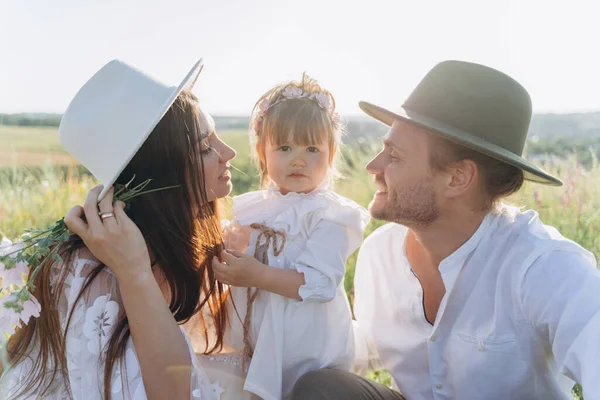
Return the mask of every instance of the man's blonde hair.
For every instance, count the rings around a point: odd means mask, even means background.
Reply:
[[[484,196],[484,202],[481,209],[488,210],[492,210],[496,208],[503,199],[515,193],[523,186],[524,180],[524,175],[521,169],[468,148],[429,132],[428,133],[430,148],[429,160],[431,168],[435,171],[444,171],[452,165],[465,159],[469,159],[475,162],[479,170],[480,176],[480,187]]]

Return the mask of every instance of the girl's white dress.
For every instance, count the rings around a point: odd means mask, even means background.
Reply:
[[[68,383],[58,379],[53,390],[42,398],[49,400],[99,400],[104,398],[104,364],[103,360],[104,348],[114,329],[119,313],[123,311],[123,304],[119,292],[116,278],[107,267],[99,274],[78,302],[74,302],[86,278],[99,263],[87,250],[79,250],[71,263],[55,263],[52,268],[56,271],[63,268],[70,268],[63,292],[53,294],[60,297],[59,318],[62,329],[65,330],[69,313],[73,310],[73,315],[66,336],[66,355],[68,366]],[[115,364],[110,384],[113,400],[147,400],[140,367],[131,336],[126,343],[124,366],[119,361]],[[196,357],[185,331],[184,336],[190,350],[190,356],[192,363],[190,396],[191,400],[218,400],[223,390],[218,381],[210,380]],[[9,399],[31,371],[31,360],[25,360],[6,372],[0,381],[0,399]],[[20,399],[32,400],[40,398],[35,394]],[[66,386],[70,387],[70,394]]]
[[[246,193],[233,199],[234,220],[243,225],[259,223],[275,229],[284,231],[286,239],[283,251],[279,256],[275,256],[271,245],[268,251],[268,264],[272,267],[284,269],[294,269],[304,274],[305,283],[299,290],[301,301],[260,290],[253,306],[250,335],[254,351],[243,388],[267,400],[283,399],[288,398],[295,383],[304,373],[322,368],[334,368],[351,371],[354,361],[354,343],[351,312],[343,284],[347,259],[360,245],[363,238],[363,231],[370,219],[369,213],[356,203],[333,192],[322,186],[307,194],[291,193],[284,195],[273,186],[267,190]],[[243,331],[242,326],[246,310],[246,288],[232,288],[232,295],[239,317],[232,313],[231,346],[243,349]],[[256,229],[252,235],[246,253],[254,256],[256,240],[260,232]]]

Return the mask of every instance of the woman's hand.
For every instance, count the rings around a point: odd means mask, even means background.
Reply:
[[[150,259],[146,243],[139,229],[124,212],[125,203],[118,201],[113,205],[113,198],[114,188],[111,188],[101,201],[97,202],[98,196],[102,189],[101,185],[94,188],[89,192],[83,207],[75,206],[70,209],[64,220],[70,231],[81,237],[85,244],[95,257],[109,267],[119,281],[126,279],[140,279],[152,274]],[[85,215],[85,220],[81,218]],[[101,218],[102,213],[105,217]]]
[[[261,278],[263,274],[271,268],[261,263],[253,257],[244,253],[233,250],[229,251],[225,250],[220,254],[224,262],[220,262],[218,258],[213,257],[213,268],[216,279],[227,285],[241,287],[260,287]]]
[[[247,226],[240,225],[236,222],[228,225],[223,229],[223,236],[224,244],[226,249],[240,252],[244,252],[249,245],[250,238],[252,234],[253,229]]]
[[[253,257],[244,253],[233,251],[224,251],[220,254],[224,262],[220,262],[217,258],[213,258],[213,269],[217,280],[227,285],[241,287],[254,287],[297,300],[302,300],[299,294],[299,287],[305,284],[304,274],[292,269],[287,270],[271,267],[260,262]]]

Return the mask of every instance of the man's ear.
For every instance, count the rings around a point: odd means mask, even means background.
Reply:
[[[446,192],[449,197],[457,197],[473,189],[477,184],[479,177],[479,170],[476,163],[472,160],[468,159],[464,159],[455,163],[448,167],[447,171]]]

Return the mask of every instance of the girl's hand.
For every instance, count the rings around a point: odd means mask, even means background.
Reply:
[[[125,203],[118,201],[113,205],[113,198],[114,188],[112,188],[98,204],[97,200],[102,188],[101,184],[89,192],[83,207],[78,205],[71,208],[64,220],[70,231],[78,235],[95,257],[109,267],[119,281],[126,279],[140,279],[152,274],[149,252],[143,236],[138,228],[124,211]],[[106,218],[101,218],[100,214],[105,214]],[[85,215],[85,220],[81,218]]]
[[[252,233],[253,229],[247,226],[242,226],[236,222],[226,226],[223,230],[223,236],[224,244],[226,249],[240,252],[244,252],[249,245],[250,238]]]
[[[261,275],[271,268],[261,263],[253,257],[244,253],[232,250],[230,251],[225,250],[220,254],[224,262],[220,262],[218,258],[213,257],[213,268],[216,279],[227,285],[241,287],[260,287]]]

